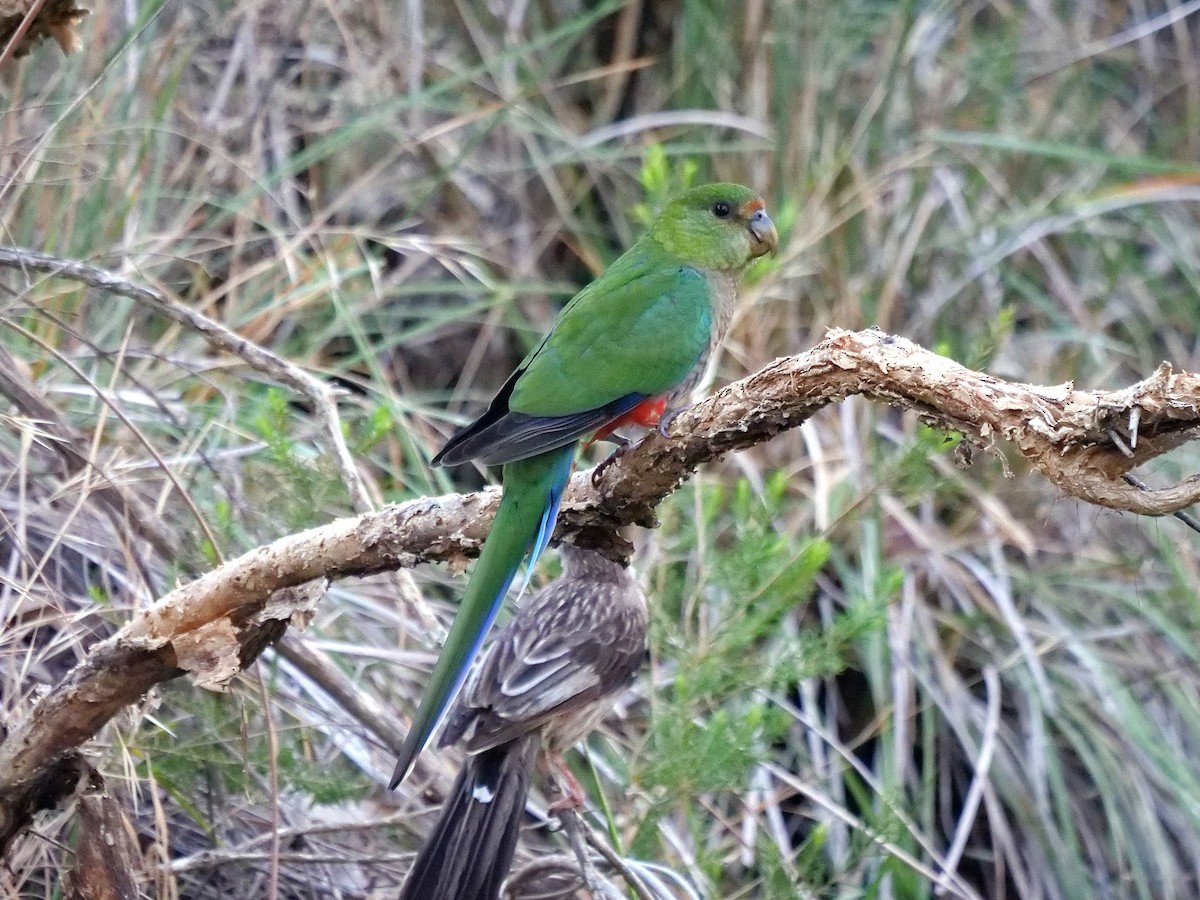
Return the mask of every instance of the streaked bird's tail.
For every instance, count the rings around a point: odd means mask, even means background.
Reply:
[[[398,900],[496,900],[513,860],[532,771],[538,750],[538,734],[533,733],[467,758],[442,809],[439,820],[413,863]]]

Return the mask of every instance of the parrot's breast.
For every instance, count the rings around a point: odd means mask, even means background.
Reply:
[[[741,274],[740,270],[735,274],[723,271],[708,271],[704,273],[709,281],[713,299],[714,326],[710,341],[709,353],[722,341],[732,321],[738,302],[737,289]]]
[[[709,284],[712,306],[712,328],[707,345],[686,377],[668,395],[666,406],[675,407],[684,404],[703,376],[712,353],[722,341],[732,321],[738,302],[737,288],[740,277],[740,270],[737,274],[718,270],[702,270]]]

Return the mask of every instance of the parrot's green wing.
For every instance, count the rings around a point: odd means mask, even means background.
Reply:
[[[707,347],[711,337],[713,313],[712,294],[707,277],[696,269],[666,260],[638,245],[600,278],[583,290],[563,311],[551,331],[521,366],[522,372],[509,399],[510,410],[532,416],[561,416],[599,408],[633,392],[648,397],[668,392],[683,381]]]
[[[638,244],[567,304],[551,331],[520,365],[493,401],[484,416],[449,442],[434,462],[454,465],[474,458],[488,464],[500,464],[557,448],[578,440],[624,414],[644,400],[666,393],[682,382],[707,349],[713,329],[712,291],[705,273],[670,259],[646,244]]]

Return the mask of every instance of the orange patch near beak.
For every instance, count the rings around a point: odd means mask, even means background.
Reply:
[[[739,210],[739,215],[743,218],[749,218],[755,212],[760,211],[765,209],[765,202],[760,198],[755,198],[742,205]]]
[[[773,255],[777,252],[778,244],[778,236],[775,226],[766,212],[764,201],[756,198],[743,205],[739,211],[752,239],[752,255],[756,257],[769,253]]]

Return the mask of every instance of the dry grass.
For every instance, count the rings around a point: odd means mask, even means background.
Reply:
[[[1124,7],[1083,0],[1054,9],[997,3],[494,3],[120,4],[95,1],[75,57],[45,44],[6,73],[7,111],[0,121],[0,240],[98,264],[174,293],[189,306],[348,391],[340,405],[347,441],[375,503],[480,483],[473,473],[430,471],[426,461],[448,431],[478,408],[565,298],[633,238],[643,212],[686,177],[744,180],[764,190],[785,239],[780,259],[757,275],[715,378],[728,379],[815,341],[828,326],[878,325],[999,375],[1104,388],[1143,378],[1163,359],[1198,370],[1200,19],[1188,4]],[[658,861],[709,897],[871,896],[1096,897],[1190,898],[1200,891],[1200,686],[1194,537],[1179,526],[1084,507],[988,459],[959,470],[945,439],[886,409],[851,401],[800,429],[710,471],[663,508],[663,527],[644,537],[637,564],[657,603],[653,668],[592,752],[597,818],[625,858]],[[250,547],[356,508],[312,405],[181,325],[70,281],[6,271],[0,281],[0,346],[11,355],[0,414],[0,709],[15,716],[99,636],[168,587]],[[275,655],[223,696],[175,684],[100,736],[95,761],[138,825],[152,896],[367,896],[397,884],[424,826],[426,797],[386,795],[387,736],[346,699],[408,712],[460,584],[447,572],[418,571],[419,602],[393,577],[334,585],[304,638],[336,661],[355,693],[335,699],[290,655]],[[49,897],[74,843],[70,810],[40,819],[0,873],[0,893]],[[1143,475],[1152,482],[1200,468],[1192,450]],[[541,831],[525,843],[531,855],[563,844]],[[58,418],[23,403],[16,385],[28,387]],[[427,774],[447,774],[453,761],[430,759]]]

